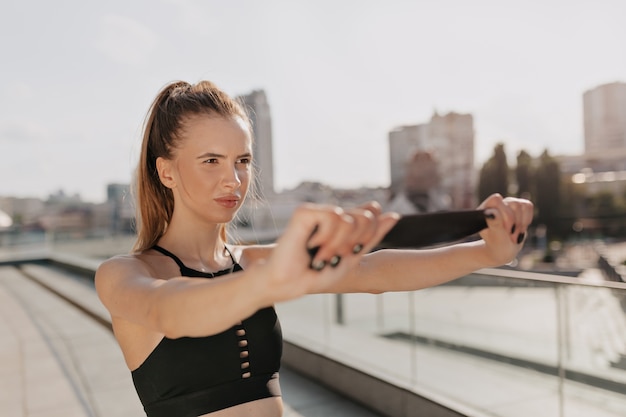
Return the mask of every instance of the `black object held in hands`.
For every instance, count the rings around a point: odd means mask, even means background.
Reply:
[[[454,242],[465,239],[479,232],[487,227],[486,217],[494,218],[492,214],[486,214],[484,210],[460,210],[458,211],[445,211],[402,216],[391,230],[382,239],[378,246],[382,248],[419,248]]]
[[[484,210],[461,210],[457,211],[444,211],[402,216],[390,231],[386,234],[378,245],[378,249],[391,248],[421,248],[459,241],[467,238],[479,232],[487,227],[486,217],[493,218],[493,214],[486,214]],[[320,247],[308,248],[308,252],[312,260]]]

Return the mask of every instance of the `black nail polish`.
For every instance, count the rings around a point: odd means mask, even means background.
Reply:
[[[331,267],[335,267],[338,266],[341,260],[341,257],[337,255],[336,255],[332,257],[329,263]]]
[[[511,229],[511,234],[514,234],[516,229],[516,225],[514,224]]]
[[[521,233],[518,235],[517,242],[519,244],[520,244],[524,241],[525,235],[525,233]]]
[[[326,265],[326,262],[322,260],[317,260],[319,261],[312,261],[310,265],[310,268],[317,271],[321,271]]]
[[[357,254],[363,250],[363,245],[361,244],[356,244],[353,248],[353,253],[356,254]]]

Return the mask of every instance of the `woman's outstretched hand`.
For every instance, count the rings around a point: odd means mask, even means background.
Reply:
[[[368,253],[394,225],[399,217],[397,213],[383,213],[379,204],[372,202],[355,208],[345,209],[328,205],[306,204],[296,209],[284,233],[279,239],[270,257],[264,265],[266,282],[271,289],[273,302],[291,299],[308,293],[321,291],[338,280],[357,263],[362,255]]]
[[[355,267],[363,255],[371,251],[397,222],[399,215],[395,213],[382,213],[381,207],[375,202],[351,209],[344,209],[328,205],[306,204],[296,209],[286,229],[267,260],[259,266],[262,278],[259,288],[267,305],[295,298],[308,293],[325,292],[333,287]],[[439,251],[432,255],[425,251],[421,255],[416,252],[415,256],[405,251],[392,255],[390,251],[379,258],[389,260],[391,256],[396,263],[408,262],[406,270],[419,270],[428,265],[432,274],[438,268],[443,268],[440,279],[433,279],[428,286],[448,280],[479,268],[499,266],[511,262],[521,249],[533,217],[534,205],[528,200],[492,194],[479,206],[487,215],[487,228],[480,232],[484,244],[475,247],[471,258],[465,259],[456,252]],[[425,286],[422,277],[417,285],[410,284],[410,278],[399,277],[397,287],[390,283],[395,280],[387,272],[389,261],[377,264],[372,258],[373,275],[385,275],[386,287],[359,281],[359,286],[383,290],[387,288],[421,288]]]
[[[528,228],[532,221],[534,213],[534,206],[529,200],[510,197],[503,198],[500,194],[493,194],[483,201],[479,207],[484,210],[488,217],[487,221],[488,227],[481,232],[480,235],[484,241],[490,258],[495,266],[506,264],[513,260],[522,247],[528,232]]]

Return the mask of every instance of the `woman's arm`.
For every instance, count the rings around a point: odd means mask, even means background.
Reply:
[[[481,232],[482,240],[423,250],[381,250],[365,255],[355,267],[342,279],[330,287],[324,288],[319,292],[335,292],[339,293],[360,292],[380,293],[388,291],[404,291],[415,290],[433,286],[455,279],[482,268],[500,266],[513,260],[523,245],[524,238],[533,216],[533,204],[527,200],[511,198],[504,199],[498,194],[488,197],[480,207],[493,214],[495,218],[487,220],[488,228]]]
[[[251,315],[260,308],[272,303],[271,297],[262,285],[263,279],[259,275],[258,267],[252,265],[245,271],[234,273],[228,276],[211,279],[176,277],[166,280],[154,278],[150,272],[148,266],[138,259],[131,256],[119,256],[106,261],[98,268],[95,278],[96,290],[101,300],[113,318],[126,320],[173,338],[184,336],[204,336],[218,333],[230,327],[235,323]]]
[[[411,291],[438,285],[465,275],[482,268],[495,265],[487,259],[484,248],[484,242],[479,241],[431,249],[419,250],[381,250],[365,255],[357,267],[343,280],[339,282],[332,288],[328,288],[325,292],[349,293],[354,292],[380,293],[392,291]]]
[[[373,247],[395,220],[389,217],[386,222],[377,222],[374,216],[363,216],[358,220],[336,207],[307,204],[297,209],[285,231],[273,248],[259,247],[246,249],[244,257],[245,270],[213,279],[174,277],[166,280],[157,278],[147,263],[135,256],[119,256],[104,262],[97,270],[95,280],[97,293],[113,318],[125,320],[173,338],[184,336],[199,336],[215,334],[250,316],[259,309],[281,301],[292,299],[313,291],[314,288],[331,286],[355,266],[363,253],[352,253],[356,236],[364,238],[363,244]],[[310,268],[311,259],[306,247],[318,246],[320,259],[329,259],[332,253],[342,257],[340,264],[316,270]]]

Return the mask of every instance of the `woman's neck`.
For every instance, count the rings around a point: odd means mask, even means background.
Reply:
[[[163,236],[158,240],[158,245],[166,249],[180,257],[187,266],[201,270],[221,270],[224,265],[228,266],[230,262],[230,257],[225,249],[225,243],[221,236],[222,225],[216,224],[204,227],[197,225],[189,225],[185,223],[171,222]]]

